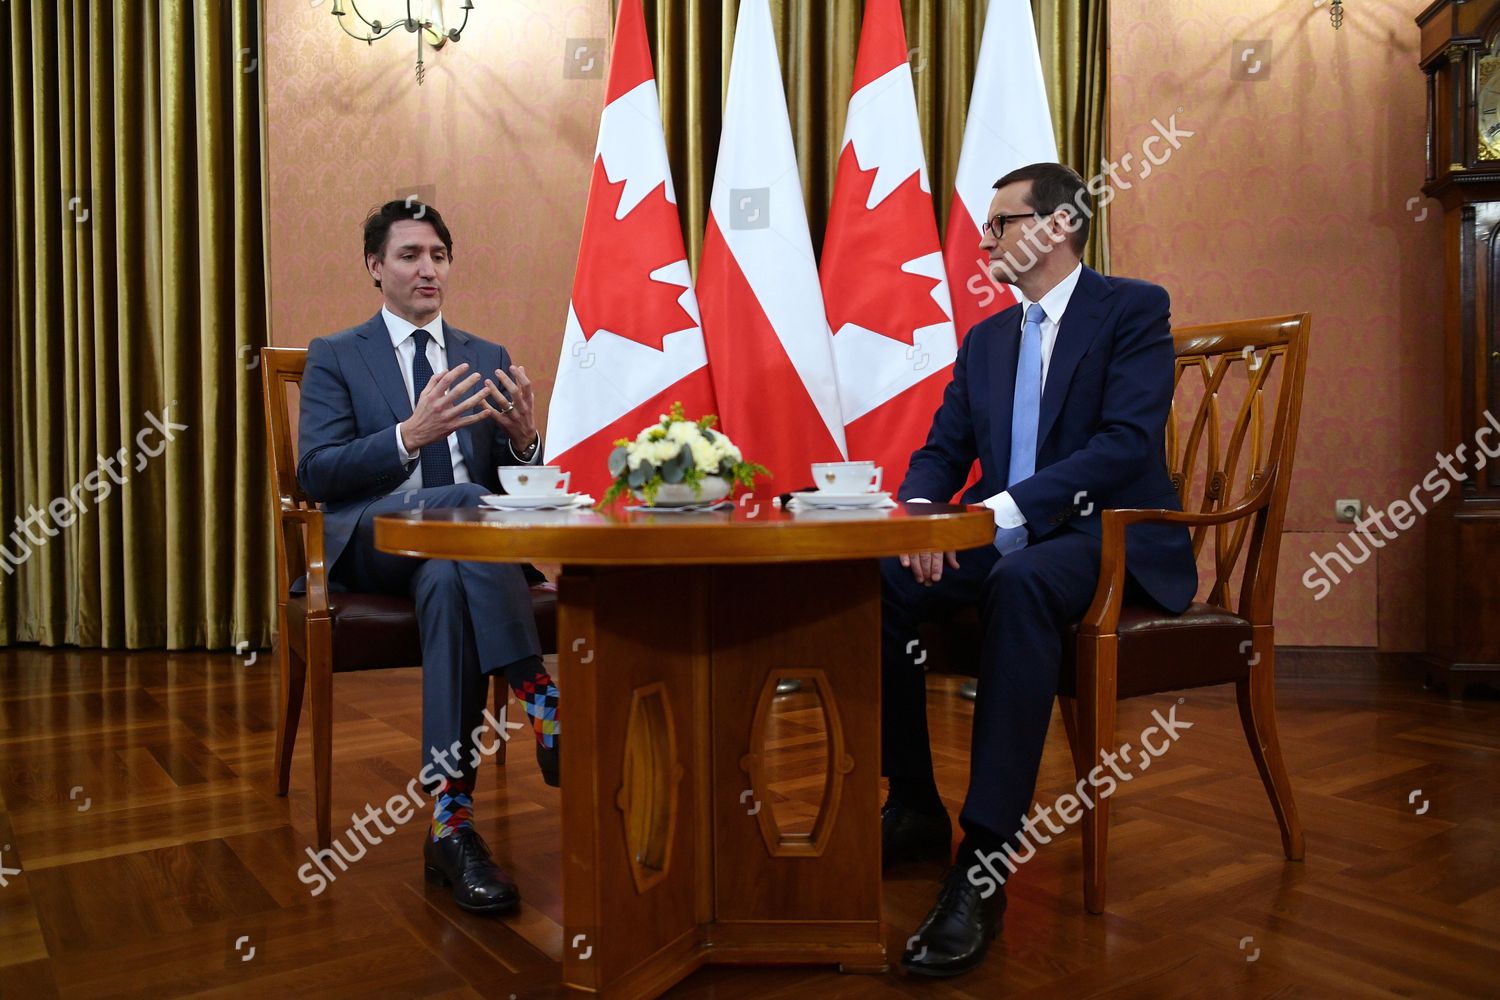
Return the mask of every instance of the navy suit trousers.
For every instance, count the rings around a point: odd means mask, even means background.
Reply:
[[[896,558],[882,560],[883,592],[882,639],[882,772],[885,776],[926,780],[933,772],[926,713],[925,673],[919,648],[913,645],[921,621],[941,620],[963,606],[976,606],[983,626],[979,662],[967,665],[978,677],[972,730],[970,782],[959,819],[966,832],[978,827],[993,837],[1013,840],[1031,803],[1057,689],[1065,641],[1073,624],[1085,614],[1096,587],[1100,561],[1100,540],[1067,528],[1002,558],[992,546],[958,552],[959,570],[945,565],[942,578],[934,585],[918,584]],[[1131,596],[1145,597],[1137,586]]]
[[[487,491],[482,485],[467,483],[393,493],[373,501],[363,512],[352,538],[330,576],[353,591],[409,595],[416,604],[423,661],[423,765],[436,764],[430,773],[442,774],[441,753],[472,777],[473,732],[482,724],[490,675],[526,657],[539,656],[541,649],[534,618],[529,587],[521,565],[412,558],[380,552],[374,547],[374,516],[424,508],[474,507]]]

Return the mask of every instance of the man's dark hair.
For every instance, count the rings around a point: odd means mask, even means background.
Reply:
[[[441,215],[436,208],[413,199],[409,205],[406,199],[389,201],[378,208],[371,210],[363,222],[365,259],[372,255],[383,259],[390,229],[396,221],[411,220],[430,223],[443,243],[450,259],[453,254],[451,235]],[[382,286],[378,279],[373,282],[378,289]]]
[[[1089,235],[1093,206],[1084,181],[1076,171],[1065,165],[1053,162],[1038,162],[1018,168],[1001,177],[994,185],[995,191],[1015,182],[1030,181],[1031,185],[1026,201],[1028,206],[1043,217],[1062,209],[1067,209],[1071,231],[1070,245],[1081,259]]]

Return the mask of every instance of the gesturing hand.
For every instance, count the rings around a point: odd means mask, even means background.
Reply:
[[[484,391],[465,397],[481,378],[477,372],[459,380],[470,366],[462,363],[430,379],[420,394],[411,416],[399,425],[403,444],[408,453],[414,454],[427,444],[444,439],[458,429],[485,419],[485,411],[478,408],[484,397]]]
[[[942,553],[936,552],[920,553],[900,556],[901,566],[910,568],[916,581],[925,585],[932,585],[941,579],[945,561],[947,566],[955,570],[959,568],[955,550]]]
[[[511,365],[509,376],[499,368],[495,370],[495,381],[487,380],[483,392],[488,398],[483,402],[488,414],[507,434],[517,455],[530,447],[537,438],[534,414],[534,390],[523,366]]]

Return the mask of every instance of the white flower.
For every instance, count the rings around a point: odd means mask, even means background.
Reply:
[[[736,463],[741,462],[741,454],[739,449],[725,436],[721,434],[717,438],[714,443],[715,450],[721,460]]]
[[[706,474],[712,474],[717,473],[721,464],[721,456],[715,446],[700,435],[689,442],[695,466],[700,471]]]
[[[676,457],[682,448],[682,443],[666,439],[652,443],[650,452],[651,460],[658,466],[662,465]]]
[[[685,420],[673,421],[663,414],[662,422],[645,427],[625,447],[626,466],[631,471],[639,469],[643,464],[658,470],[668,462],[677,458],[685,448],[689,451],[695,468],[703,475],[716,475],[726,465],[732,465],[742,462],[741,452],[723,432],[714,429],[711,439],[695,421]]]

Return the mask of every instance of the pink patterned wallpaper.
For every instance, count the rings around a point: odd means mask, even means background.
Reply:
[[[1440,442],[1438,304],[1442,286],[1440,226],[1436,203],[1422,200],[1423,92],[1413,19],[1427,0],[1384,5],[1350,4],[1341,30],[1330,27],[1326,7],[1254,0],[1231,7],[1205,0],[1114,0],[1110,7],[1112,156],[1127,184],[1112,204],[1113,272],[1158,281],[1170,290],[1179,324],[1307,310],[1314,316],[1310,370],[1278,591],[1279,640],[1293,644],[1422,649],[1425,558],[1420,524],[1359,568],[1320,602],[1301,583],[1311,551],[1326,552],[1348,532],[1331,514],[1336,497],[1383,505],[1421,481]],[[359,224],[369,206],[432,185],[457,244],[446,316],[455,324],[507,345],[538,379],[544,413],[574,265],[603,88],[604,53],[578,50],[608,37],[608,1],[479,3],[462,41],[428,57],[428,78],[420,89],[412,76],[415,44],[405,32],[367,48],[337,31],[326,0],[267,0],[264,65],[267,74],[273,343],[293,346],[361,321],[380,306],[361,266]],[[1145,171],[1142,142],[1175,114],[1179,137],[1169,159]],[[366,0],[368,16],[390,15],[381,0]]]
[[[1255,1],[1229,5],[1201,0],[1113,0],[1110,6],[1112,158],[1141,150],[1144,139],[1176,112],[1180,148],[1113,201],[1111,270],[1164,284],[1172,294],[1174,323],[1192,323],[1305,311],[1313,314],[1313,338],[1278,591],[1278,641],[1289,644],[1371,646],[1394,651],[1424,649],[1425,555],[1421,523],[1363,564],[1319,602],[1301,583],[1311,552],[1327,553],[1352,527],[1333,520],[1335,498],[1356,498],[1381,507],[1422,481],[1440,441],[1442,248],[1439,206],[1423,198],[1424,77],[1416,65],[1418,34],[1413,20],[1428,0],[1346,5],[1342,29],[1332,29],[1326,4]]]
[[[505,345],[539,384],[539,408],[545,413],[566,311],[604,88],[605,40],[609,33],[607,0],[572,3],[534,0],[477,3],[461,40],[426,55],[426,81],[419,88],[414,77],[416,37],[402,29],[369,47],[343,34],[330,14],[331,0],[267,0],[263,64],[267,77],[272,343],[295,346],[368,319],[382,302],[363,268],[361,226],[366,211],[384,201],[417,191],[441,210],[454,238],[455,253],[444,317],[457,326]],[[365,16],[390,20],[404,16],[405,0],[360,0]],[[447,10],[458,11],[460,0],[446,0]]]

